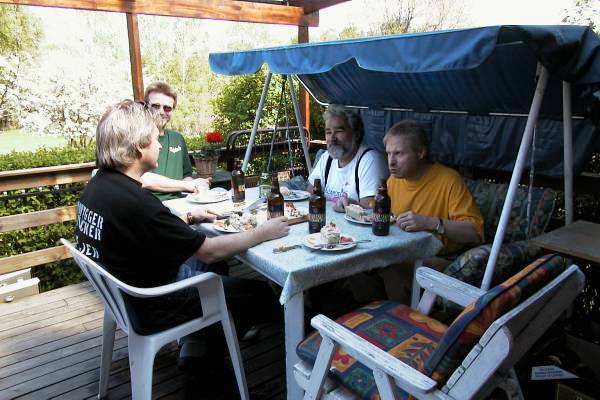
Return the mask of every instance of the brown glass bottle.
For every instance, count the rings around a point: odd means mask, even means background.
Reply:
[[[267,198],[267,203],[268,219],[276,218],[284,215],[284,199],[280,192],[279,184],[277,176],[274,176],[272,179],[271,192]]]
[[[326,200],[323,194],[320,179],[315,179],[314,184],[313,193],[310,198],[309,203],[309,233],[318,233],[325,224],[326,218]]]
[[[385,236],[389,234],[390,222],[391,201],[387,191],[387,185],[386,180],[382,179],[376,196],[375,197],[375,204],[373,210],[373,216],[372,231],[374,235],[381,236]]]
[[[231,173],[232,200],[235,203],[245,202],[245,175],[241,168],[239,159],[235,159],[234,164],[234,168]]]

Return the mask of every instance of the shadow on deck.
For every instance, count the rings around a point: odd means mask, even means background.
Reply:
[[[103,307],[93,288],[87,282],[54,290],[0,306],[0,399],[76,399],[97,398],[99,371],[102,337]],[[262,325],[259,339],[240,343],[249,389],[265,399],[285,399],[285,364],[283,324]],[[212,387],[203,389],[200,379],[191,379],[180,372],[177,367],[178,352],[176,342],[164,347],[156,356],[153,377],[153,398],[166,399],[195,398],[230,399],[233,395],[219,395],[219,388]],[[109,399],[131,398],[131,392],[126,334],[117,330],[108,393]],[[231,275],[252,278],[257,274],[240,264],[231,268]],[[231,386],[235,382],[231,371]]]

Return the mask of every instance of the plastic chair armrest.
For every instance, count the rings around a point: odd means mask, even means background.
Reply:
[[[217,274],[210,272],[206,272],[180,281],[179,281],[166,285],[149,288],[140,288],[128,285],[121,282],[120,287],[123,291],[132,296],[142,298],[156,297],[168,294],[190,287],[195,286],[206,281],[220,278]]]
[[[464,307],[478,299],[485,291],[443,273],[427,267],[422,267],[417,269],[416,276],[417,281],[420,287],[439,296],[458,304]]]

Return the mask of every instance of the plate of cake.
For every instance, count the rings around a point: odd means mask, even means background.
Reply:
[[[304,237],[303,244],[307,247],[311,249],[327,251],[341,251],[356,247],[356,244],[354,238],[346,235],[342,235],[337,226],[333,223],[329,223],[323,227],[319,233],[310,234]]]
[[[345,219],[351,222],[361,224],[372,225],[372,210],[367,210],[357,204],[352,204],[345,207]]]

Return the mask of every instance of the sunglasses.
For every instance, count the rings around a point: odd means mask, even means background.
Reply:
[[[163,112],[170,113],[173,109],[173,107],[172,106],[164,105],[156,103],[152,103],[150,106],[154,109],[158,111],[162,108],[165,111]]]

